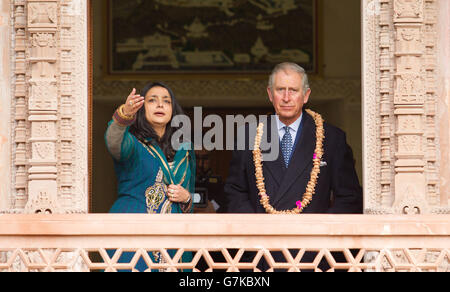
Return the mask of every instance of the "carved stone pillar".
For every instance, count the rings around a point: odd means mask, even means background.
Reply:
[[[366,213],[376,214],[391,213],[407,214],[448,213],[449,209],[439,193],[439,166],[437,157],[439,152],[439,133],[436,120],[437,96],[437,52],[437,0],[363,0],[363,37],[364,121],[365,201]]]
[[[14,119],[13,124],[13,136],[14,142],[13,169],[12,173],[15,174],[14,187],[11,195],[12,199],[10,211],[13,212],[23,210],[28,199],[27,190],[28,186],[27,145],[27,132],[29,132],[28,117],[27,95],[26,73],[27,69],[26,64],[26,38],[27,40],[26,29],[27,24],[26,17],[26,2],[23,0],[10,1],[13,3],[13,26],[14,30],[13,35],[14,37],[13,42],[15,59],[14,82],[12,87],[13,97],[12,102],[13,106],[12,110]]]
[[[57,168],[57,134],[58,90],[57,77],[59,73],[59,63],[57,58],[59,49],[57,44],[59,20],[57,13],[60,4],[58,0],[44,1],[27,1],[27,26],[29,62],[30,68],[28,79],[29,91],[29,115],[28,119],[31,123],[31,136],[29,140],[31,148],[31,156],[29,162],[29,172],[28,190],[29,198],[25,209],[26,213],[58,213],[61,208],[58,203]]]
[[[395,44],[394,102],[396,147],[395,158],[395,194],[394,207],[396,213],[413,214],[427,213],[429,208],[426,196],[426,177],[425,170],[426,162],[425,158],[426,144],[425,129],[425,109],[426,87],[427,81],[424,60],[425,47],[424,38],[425,34],[424,27],[424,4],[423,0],[414,1],[394,0],[394,24],[396,33]]]
[[[14,175],[13,182],[14,188],[11,194],[11,202],[6,211],[12,213],[73,213],[88,212],[88,182],[87,155],[88,127],[87,114],[88,110],[87,29],[87,3],[83,0],[11,0],[12,17],[14,30],[11,42],[14,48],[15,74],[12,89],[14,99],[12,103],[14,150],[13,148],[14,165],[11,171]]]
[[[395,188],[394,179],[394,142],[392,122],[393,118],[393,83],[394,33],[392,18],[392,0],[362,0],[362,25],[363,37],[362,42],[363,86],[363,146],[364,174],[363,178],[365,207],[365,212],[371,214],[390,213],[394,198],[393,193]]]

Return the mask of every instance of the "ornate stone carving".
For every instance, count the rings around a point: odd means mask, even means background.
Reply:
[[[26,2],[23,0],[12,1],[13,21],[13,30],[14,58],[15,68],[14,72],[15,82],[12,87],[12,90],[14,98],[12,102],[12,116],[14,117],[12,129],[14,133],[13,142],[13,149],[14,163],[12,171],[15,176],[13,185],[11,205],[10,204],[9,212],[15,213],[23,210],[28,200],[28,194],[27,190],[28,184],[28,171],[27,166],[28,160],[27,141],[28,133],[30,129],[28,121],[28,111],[27,100],[28,92],[26,78],[27,71],[26,62],[26,42],[27,36],[26,31],[27,23],[25,11]]]
[[[87,126],[87,56],[86,52],[87,36],[87,3],[83,0],[11,0],[14,18],[15,78],[13,89],[15,99],[13,111],[14,125],[14,168],[12,172],[15,176],[10,213],[30,212],[73,213],[87,212]]]
[[[436,61],[436,26],[437,12],[435,0],[365,0],[363,4],[363,25],[364,49],[363,53],[365,98],[364,102],[365,134],[365,152],[365,171],[369,175],[365,177],[365,199],[366,213],[378,214],[395,213],[414,213],[415,208],[419,209],[420,213],[443,212],[438,206],[444,202],[440,202],[437,185],[439,169],[436,161],[438,145],[436,122],[436,83],[435,79]],[[373,173],[378,173],[377,178],[373,178]],[[380,125],[377,132],[375,125]],[[373,139],[372,135],[376,135],[377,140]],[[379,153],[378,157],[373,153]]]
[[[397,36],[397,54],[401,55],[404,54],[413,54],[415,53],[420,54],[420,50],[423,45],[421,39],[422,41],[422,36],[420,26],[415,26],[406,25],[398,27]],[[411,59],[408,59],[408,65],[411,61]]]
[[[416,133],[414,132],[420,131],[421,125],[422,127],[421,120],[421,116],[417,115],[403,115],[398,117],[398,131],[404,133]]]
[[[39,111],[44,110],[49,110],[56,111],[58,106],[57,95],[57,91],[56,82],[50,81],[31,81],[30,83],[31,87],[30,92],[30,101],[29,110],[35,110]]]
[[[394,101],[394,110],[397,120],[396,133],[398,146],[396,151],[395,174],[395,195],[394,206],[396,213],[413,214],[426,213],[423,209],[427,208],[427,202],[422,199],[420,203],[418,199],[426,194],[424,167],[425,163],[423,159],[424,155],[423,138],[424,132],[422,125],[416,127],[416,129],[408,132],[403,129],[404,121],[409,121],[411,110],[417,113],[416,117],[421,125],[424,111],[425,93],[425,78],[423,78],[422,59],[424,51],[423,38],[421,38],[421,31],[424,11],[422,1],[394,0],[394,21],[397,37],[395,43],[396,47],[395,56],[395,67],[397,72],[395,76]]]
[[[428,203],[425,199],[425,191],[422,189],[416,189],[414,185],[411,185],[405,182],[406,186],[397,186],[403,190],[400,191],[404,194],[402,197],[400,202],[397,202],[395,213],[400,214],[412,215],[425,214],[429,213],[429,208]]]
[[[88,116],[88,59],[86,47],[88,43],[87,33],[88,29],[87,9],[88,1],[82,0],[61,0],[60,13],[61,24],[59,30],[60,64],[60,95],[58,116],[61,121],[59,127],[60,132],[58,148],[58,197],[64,213],[88,213],[88,182],[89,178],[88,161],[88,135],[89,131]]]
[[[268,81],[267,79],[249,81],[231,80],[162,80],[172,88],[177,96],[177,98],[183,105],[188,106],[195,105],[198,100],[206,101],[210,100],[213,95],[216,107],[218,102],[224,106],[229,105],[231,100],[236,100],[243,104],[243,98],[249,102],[243,106],[267,106],[266,90]],[[344,98],[358,100],[361,94],[361,81],[356,79],[352,80],[336,79],[331,78],[324,80],[311,78],[310,83],[315,101],[343,99]],[[105,80],[97,77],[94,81],[94,95],[101,97],[115,98],[120,102],[123,95],[127,95],[131,88],[143,88],[148,81],[133,81],[111,80]]]
[[[31,145],[31,151],[28,188],[29,199],[25,208],[25,212],[32,213],[40,212],[45,213],[58,213],[57,202],[57,192],[56,179],[57,175],[56,160],[56,143],[57,131],[56,125],[58,106],[57,96],[58,90],[56,75],[57,71],[56,56],[57,50],[55,41],[58,27],[57,14],[58,0],[51,0],[39,2],[27,2],[28,19],[27,28],[29,35],[28,51],[31,74],[29,81],[29,108],[30,114],[29,119],[32,129],[29,141]],[[43,137],[37,129],[42,129],[43,122],[46,126],[48,137]],[[54,141],[48,141],[49,137]]]
[[[393,86],[394,80],[392,75],[393,59],[393,36],[392,9],[392,2],[388,0],[372,1],[363,1],[363,40],[364,44],[363,57],[363,66],[364,110],[363,114],[364,122],[364,133],[372,134],[364,134],[365,172],[364,180],[365,200],[365,212],[372,214],[383,214],[390,213],[393,200],[392,193],[394,189],[393,175],[394,153],[394,144],[392,123],[393,115]],[[378,177],[370,174],[379,173]]]
[[[424,104],[424,81],[423,77],[419,74],[410,74],[405,74],[397,75],[396,81],[395,96],[395,104]]]
[[[37,191],[37,196],[35,196],[29,201],[27,205],[26,210],[27,213],[44,214],[52,214],[57,210],[60,208],[56,205],[56,201],[53,194],[53,196],[52,196],[48,194],[46,189],[42,189]]]
[[[43,1],[41,2],[29,3],[29,9],[28,16],[30,26],[43,27],[47,27],[49,24],[56,28],[57,22],[57,1]]]
[[[397,21],[401,19],[409,19],[414,18],[412,19],[422,18],[423,16],[423,10],[424,0],[394,0],[394,4],[395,20]]]

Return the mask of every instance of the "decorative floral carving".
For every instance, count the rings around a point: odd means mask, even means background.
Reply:
[[[424,5],[423,0],[394,0],[394,5],[395,17],[398,18],[419,18],[423,17],[423,7]]]
[[[414,132],[421,131],[421,123],[420,116],[416,115],[409,115],[405,116],[399,116],[399,125],[398,130],[402,132]]]
[[[37,143],[33,143],[33,158],[35,158],[44,160],[53,159],[55,156],[55,152],[54,154],[55,147],[54,143],[48,142],[35,142]]]
[[[58,208],[54,201],[51,197],[48,192],[48,190],[43,189],[38,191],[38,195],[31,199],[28,203],[26,207],[26,211],[27,213],[38,214],[51,214],[56,213],[54,212],[58,210]]]
[[[31,42],[33,47],[38,47],[36,46],[43,47],[55,47],[55,43],[54,34],[48,33],[36,33],[32,35],[32,42]]]
[[[423,214],[427,214],[429,210],[428,204],[424,198],[425,194],[417,190],[415,186],[410,184],[402,188],[404,190],[402,191],[403,195],[402,198],[395,203],[396,214],[416,215]]]
[[[413,135],[403,135],[399,137],[399,145],[398,147],[399,153],[420,153],[421,151],[422,145],[421,140],[421,136]]]
[[[34,124],[33,122],[32,128],[33,136],[36,137],[43,137],[48,138],[54,136],[55,131],[54,130],[54,123],[50,122],[45,122],[39,123],[41,122],[35,122]]]
[[[38,81],[31,84],[30,95],[30,109],[45,110],[57,110],[57,89],[54,82],[42,81]]]
[[[56,24],[57,18],[57,7],[56,3],[29,3],[29,23],[32,24],[40,25],[51,24]]]
[[[396,80],[395,103],[398,104],[424,104],[424,94],[425,96],[424,87],[424,80],[420,75],[416,74],[405,74],[397,76]]]
[[[416,54],[423,51],[421,27],[417,25],[413,26],[409,24],[406,26],[398,26],[397,31],[397,52],[403,54]]]

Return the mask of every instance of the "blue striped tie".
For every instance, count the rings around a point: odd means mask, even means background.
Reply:
[[[286,167],[287,168],[288,168],[291,156],[293,146],[292,137],[290,133],[290,129],[287,125],[283,128],[285,129],[285,133],[281,142],[281,148],[285,163]]]

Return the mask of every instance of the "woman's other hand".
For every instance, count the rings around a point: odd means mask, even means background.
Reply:
[[[169,185],[168,190],[167,196],[171,202],[180,203],[189,203],[191,196],[189,192],[184,188],[180,185]]]

